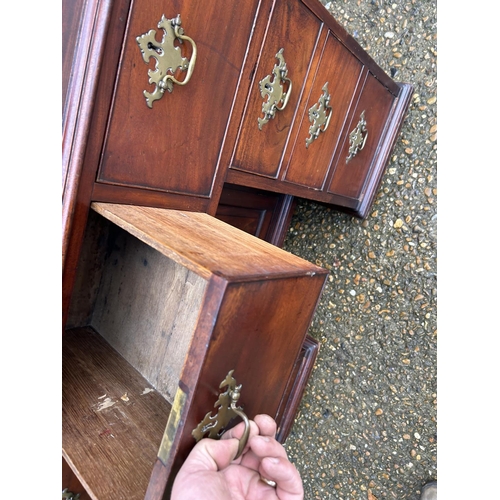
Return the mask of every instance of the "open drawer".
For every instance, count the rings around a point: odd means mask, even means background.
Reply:
[[[218,396],[229,387],[223,383],[230,374],[242,386],[238,405],[250,419],[260,413],[269,414],[277,420],[281,442],[286,438],[317,349],[307,332],[326,278],[327,271],[237,229],[206,214],[133,206],[93,203],[68,322],[63,341],[63,457],[92,499],[167,499],[176,473],[196,442],[193,432],[208,414],[215,418]],[[220,423],[221,430],[240,421],[234,420]]]

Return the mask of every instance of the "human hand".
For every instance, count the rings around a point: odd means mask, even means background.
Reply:
[[[275,440],[276,422],[268,415],[258,415],[250,423],[250,435],[246,446],[241,456],[236,461],[232,458],[237,454],[239,439],[243,435],[244,423],[239,424],[225,433],[220,440],[202,439],[196,444],[176,476],[172,491],[171,500],[303,500],[303,488],[300,476],[296,468],[288,459],[284,447]],[[262,481],[261,477],[276,482],[275,489]]]

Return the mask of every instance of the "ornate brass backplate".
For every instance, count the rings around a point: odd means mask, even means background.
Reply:
[[[250,425],[248,419],[240,407],[235,406],[240,396],[241,385],[237,385],[237,381],[232,375],[235,370],[231,370],[219,386],[219,389],[228,388],[220,394],[214,406],[218,410],[216,415],[212,416],[212,411],[208,412],[203,419],[191,433],[197,442],[204,437],[208,437],[214,439],[220,438],[230,421],[237,416],[241,417],[245,423],[245,430],[239,444],[238,452],[235,459],[241,455],[248,439],[250,429]]]
[[[312,124],[309,129],[310,136],[306,139],[306,149],[315,140],[316,140],[321,132],[325,132],[328,126],[331,117],[330,96],[328,89],[328,82],[326,82],[322,89],[323,92],[318,101],[318,102],[309,109],[309,120]]]
[[[360,116],[360,120],[355,128],[349,135],[349,154],[346,159],[346,163],[356,156],[356,154],[364,148],[368,135],[367,124],[365,118],[365,110],[363,110]]]
[[[264,114],[264,118],[258,117],[258,123],[259,129],[271,119],[275,117],[276,111],[282,111],[286,106],[290,97],[292,88],[292,81],[287,77],[288,71],[286,63],[283,54],[284,49],[282,47],[275,56],[279,63],[274,66],[271,75],[267,76],[259,82],[259,87],[261,95],[265,100],[262,104],[262,111]],[[284,87],[285,83],[286,89]]]
[[[161,42],[156,41],[156,30],[151,30],[137,37],[136,40],[139,46],[144,61],[147,65],[152,56],[156,61],[154,70],[148,69],[149,84],[155,84],[155,88],[153,92],[143,91],[148,107],[152,108],[153,102],[161,98],[166,90],[172,92],[174,83],[181,85],[186,85],[189,81],[192,75],[197,55],[197,48],[195,42],[189,37],[185,35],[181,25],[181,20],[180,15],[173,19],[166,19],[164,14],[158,24],[158,28],[163,29],[163,37]],[[192,54],[190,60],[182,56],[181,49],[174,44],[177,40],[181,45],[184,40],[190,42],[192,46]],[[184,80],[180,81],[175,78],[174,73],[179,69],[187,72]]]

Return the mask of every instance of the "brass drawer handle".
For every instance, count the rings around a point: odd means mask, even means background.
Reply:
[[[356,156],[356,154],[364,148],[368,135],[367,124],[365,118],[365,110],[363,110],[360,116],[360,120],[355,128],[349,135],[349,154],[346,159],[346,163]]]
[[[149,83],[155,84],[155,90],[151,93],[145,90],[143,91],[148,107],[152,108],[153,102],[161,98],[166,90],[172,92],[174,83],[178,85],[186,85],[191,78],[196,61],[197,53],[197,48],[195,42],[189,37],[184,34],[184,30],[181,26],[181,19],[180,15],[173,19],[166,19],[164,14],[158,24],[158,28],[162,29],[164,33],[161,43],[156,41],[156,30],[151,30],[137,37],[136,40],[139,46],[144,61],[147,65],[152,56],[156,61],[155,70],[148,69]],[[189,42],[192,46],[192,54],[190,60],[182,56],[180,48],[173,44],[177,39],[181,44],[185,41]],[[173,75],[178,68],[187,73],[183,81],[177,80]]]
[[[250,423],[242,408],[235,406],[240,396],[241,385],[237,385],[237,381],[232,375],[235,370],[231,370],[219,386],[219,390],[227,387],[226,391],[220,394],[214,406],[218,408],[217,414],[212,417],[212,412],[208,412],[204,418],[192,432],[193,436],[197,442],[204,437],[208,437],[214,439],[220,438],[229,422],[236,416],[242,418],[245,424],[244,432],[239,442],[238,451],[234,459],[235,460],[240,457],[247,443],[250,432]]]
[[[265,100],[262,104],[262,111],[264,114],[264,118],[258,117],[258,123],[259,129],[271,119],[275,117],[276,111],[283,111],[288,103],[292,89],[292,82],[287,76],[288,71],[283,54],[284,49],[282,47],[275,56],[279,63],[274,66],[271,75],[267,76],[259,82],[259,87],[261,95]],[[286,83],[286,89],[283,88]]]
[[[329,124],[331,116],[331,108],[329,104],[331,97],[328,90],[328,82],[326,82],[322,89],[323,92],[318,101],[318,102],[309,109],[309,120],[312,124],[309,129],[310,136],[306,139],[306,148],[308,148],[311,143],[318,138],[321,132],[325,132]]]

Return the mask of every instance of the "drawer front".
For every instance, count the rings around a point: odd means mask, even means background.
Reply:
[[[186,404],[178,411],[184,427],[175,429],[178,447],[173,446],[165,464],[169,465],[169,460],[174,461],[173,470],[177,469],[187,457],[194,444],[193,429],[200,429],[200,424],[207,421],[207,415],[211,414],[212,422],[224,400],[220,395],[225,386],[223,382],[232,370],[237,383],[242,385],[238,404],[250,420],[258,414],[268,414],[274,418],[278,417],[291,378],[305,338],[304,333],[310,323],[315,306],[326,275],[302,279],[273,280],[229,285],[221,304],[211,338],[206,340],[205,353],[202,365],[196,368],[199,372],[196,388],[186,395]],[[185,383],[186,368],[183,373],[178,392],[183,393],[182,387],[189,387],[190,383]],[[197,332],[193,344],[202,342],[202,334]]]
[[[380,144],[383,139],[389,117],[393,108],[395,97],[369,72],[359,100],[350,118],[350,122],[343,136],[343,141],[334,160],[333,173],[328,189],[329,193],[348,198],[362,200],[364,188],[370,181],[370,176],[375,175],[372,167],[376,158]],[[357,144],[354,139],[354,135],[357,135]],[[348,152],[351,147],[352,153]]]
[[[356,92],[360,79],[362,68],[362,63],[331,34],[327,40],[302,118],[296,122],[298,131],[294,141],[293,151],[283,179],[287,182],[306,186],[321,190],[327,178],[328,170],[338,146],[341,142],[342,131],[346,125],[348,112]],[[329,110],[321,100],[327,94]],[[314,125],[318,126],[317,138],[314,139]],[[314,110],[320,110],[318,118],[314,119]],[[325,129],[325,121],[320,118],[328,119],[328,124]]]
[[[275,7],[265,39],[262,46],[260,58],[254,76],[231,168],[272,178],[277,178],[285,147],[293,124],[313,53],[322,24],[301,2],[285,2],[279,1]],[[273,68],[278,64],[277,54],[280,48],[287,68],[287,78],[293,83],[285,109],[275,111],[274,117],[259,127],[258,118],[264,118],[263,105],[269,98],[262,96],[259,83],[269,77],[274,84]],[[282,89],[286,92],[288,84],[285,80]]]
[[[147,0],[136,0],[133,5],[124,43],[105,143],[97,180],[102,183],[206,197],[210,197],[218,165],[218,159],[256,13],[257,1],[243,2],[225,2],[223,8],[218,2],[163,2]],[[145,64],[136,38],[152,30],[156,31],[155,40],[160,44],[164,31],[157,26],[163,15],[169,19],[175,18],[180,13],[184,34],[193,40],[197,48],[197,56],[190,81],[185,85],[174,84],[172,92],[166,91],[161,99],[155,101],[148,107],[143,91],[154,92],[155,86],[149,83],[148,69],[154,70],[156,62],[153,57]],[[193,45],[185,40],[180,47],[182,56],[192,59]],[[175,76],[181,82],[185,79],[186,71],[177,70]]]

